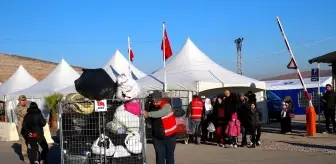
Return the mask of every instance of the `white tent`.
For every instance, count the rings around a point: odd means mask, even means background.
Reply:
[[[186,90],[200,92],[211,89],[227,87],[251,87],[263,90],[266,88],[265,83],[260,81],[237,74],[222,67],[214,62],[199,49],[196,46],[192,41],[188,38],[185,44],[182,49],[178,52],[176,56],[172,57],[166,64],[167,90]],[[138,81],[143,88],[149,90],[163,90],[164,74],[164,68],[161,68],[153,73],[145,77],[138,80]]]
[[[70,86],[74,84],[74,82],[78,77],[79,79],[79,74],[64,60],[62,59],[61,61],[53,71],[46,77],[38,83],[30,87],[25,89],[8,95],[8,99],[15,100],[19,95],[23,94],[27,96],[29,98],[42,98],[45,96],[54,92],[58,92],[60,90]]]
[[[285,90],[298,89],[302,89],[302,85],[299,79],[287,79],[285,80],[276,80],[266,81],[267,90]],[[317,88],[318,86],[318,82],[313,82],[312,83],[311,78],[304,78],[304,82],[307,88]],[[332,77],[330,76],[328,77],[320,77],[320,86],[325,88],[326,84],[331,84],[332,80]]]
[[[37,83],[39,81],[32,76],[31,76],[21,64],[18,69],[9,77],[7,81],[3,83],[0,87],[0,96],[3,97],[9,94],[25,89]]]
[[[116,81],[116,77],[121,74],[124,73],[128,74],[129,72],[129,65],[130,65],[132,72],[132,77],[137,80],[147,75],[141,71],[131,64],[129,62],[120,52],[119,50],[116,50],[115,54],[111,57],[111,59],[107,62],[103,68],[111,77],[113,81]]]
[[[72,93],[77,93],[75,86],[76,85],[72,85],[70,86],[58,91],[60,93],[65,94],[63,95],[67,94]]]

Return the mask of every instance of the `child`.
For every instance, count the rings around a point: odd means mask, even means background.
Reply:
[[[290,112],[291,112],[289,108],[289,104],[288,104],[284,102],[282,103],[281,120],[280,119],[281,127],[281,133],[286,134],[290,134],[292,130],[291,125],[291,121]]]
[[[41,111],[40,110],[35,102],[31,102],[23,121],[23,126],[21,132],[21,133],[27,143],[30,145],[32,153],[31,152],[32,157],[33,158],[31,158],[34,163],[35,164],[41,164],[46,163],[46,158],[48,151],[48,145],[44,136],[43,128],[46,124],[46,121],[42,115]],[[41,161],[38,161],[38,143],[41,146],[42,150],[41,157]]]
[[[233,113],[231,117],[231,120],[229,121],[225,132],[229,139],[230,143],[230,147],[238,148],[237,147],[237,137],[239,136],[240,132],[240,122],[237,118],[237,113]]]
[[[248,123],[250,127],[250,132],[252,136],[251,140],[252,142],[252,146],[249,148],[255,148],[255,147],[260,145],[261,128],[261,124],[263,116],[261,110],[256,108],[256,105],[253,101],[250,105],[250,110],[248,119]]]

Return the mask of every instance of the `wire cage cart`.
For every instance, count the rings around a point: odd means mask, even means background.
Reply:
[[[144,118],[141,115],[141,111],[144,107],[144,99],[134,100],[136,105],[134,111],[127,111],[123,102],[116,100],[110,100],[94,101],[90,100],[80,101],[69,101],[63,100],[60,104],[60,116],[59,114],[60,126],[61,154],[61,163],[64,164],[146,164],[146,150],[145,152],[146,142]],[[137,109],[138,111],[134,113]]]

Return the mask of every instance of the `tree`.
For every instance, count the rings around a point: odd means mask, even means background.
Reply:
[[[61,93],[54,93],[46,97],[45,98],[45,104],[50,115],[49,121],[50,129],[55,130],[56,130],[57,126],[57,116],[59,107],[59,103],[61,100],[63,96]]]

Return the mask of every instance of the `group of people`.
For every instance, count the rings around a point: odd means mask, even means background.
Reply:
[[[251,144],[250,149],[260,145],[261,129],[261,125],[263,117],[262,111],[257,107],[256,100],[256,95],[250,91],[246,94],[241,93],[237,94],[225,89],[224,95],[219,95],[211,99],[195,95],[189,105],[186,115],[191,122],[192,140],[199,144],[203,141],[216,141],[218,146],[225,147],[238,147],[237,143],[238,137],[241,132],[242,136],[241,147],[247,147],[247,134],[251,135]],[[176,122],[173,110],[169,102],[165,98],[164,92],[154,92],[148,105],[143,113],[143,116],[152,120],[152,125],[153,143],[155,151],[157,164],[174,164],[174,155],[176,144]],[[26,96],[22,95],[19,98],[19,103],[16,108],[15,112],[18,118],[18,122],[17,129],[20,135],[20,139],[22,148],[22,154],[24,158],[24,164],[30,163],[27,151],[27,145],[29,144],[32,150],[32,159],[35,164],[45,164],[48,151],[48,145],[44,136],[43,127],[47,124],[43,116],[41,111],[35,102],[28,102]],[[327,91],[322,100],[324,103],[327,130],[329,130],[330,119],[333,125],[333,130],[336,131],[335,114],[336,94],[332,89],[330,83],[327,87]],[[281,118],[281,132],[285,134],[291,133],[291,119],[293,118],[294,104],[290,97],[286,96],[282,105]],[[38,149],[38,144],[42,147],[42,152],[40,155]],[[208,127],[213,125],[213,129]]]
[[[34,164],[45,164],[47,163],[46,159],[48,151],[48,145],[44,135],[43,127],[46,125],[46,121],[36,103],[27,101],[26,96],[23,95],[19,96],[19,103],[15,109],[15,113],[18,119],[17,130],[20,136],[21,148],[22,155],[24,159],[24,164],[29,164],[31,163],[28,156],[27,149],[27,145],[30,145],[31,151],[31,158]],[[39,149],[38,144],[42,149],[41,155],[39,152]]]
[[[216,142],[218,146],[225,147],[238,147],[237,143],[238,137],[242,132],[242,139],[241,146],[244,147],[248,146],[246,135],[251,134],[251,148],[254,148],[260,145],[261,125],[263,115],[261,110],[257,108],[256,101],[256,96],[250,90],[247,94],[239,93],[240,94],[232,93],[228,90],[224,90],[224,95],[219,95],[211,99],[195,95],[188,108],[186,116],[188,117],[192,126],[191,131],[192,135],[191,138],[196,144],[200,144],[202,140],[205,142],[212,141]],[[209,126],[214,126],[213,132],[209,130]]]

